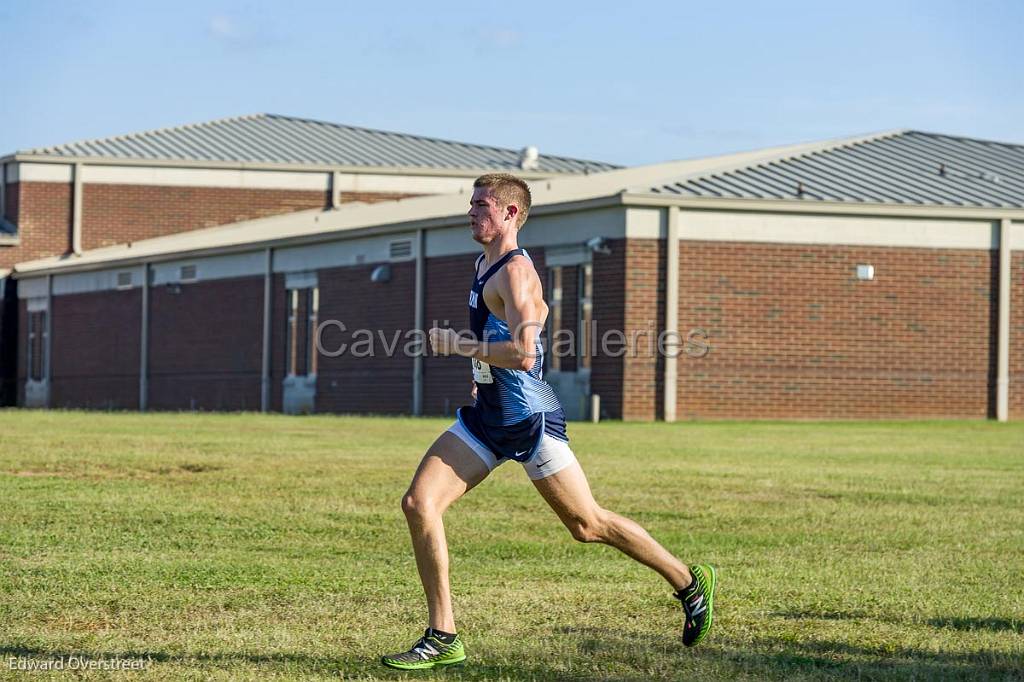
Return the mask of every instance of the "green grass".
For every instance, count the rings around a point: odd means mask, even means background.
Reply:
[[[721,571],[714,629],[706,642],[692,651],[680,646],[681,611],[660,577],[608,547],[575,543],[540,499],[518,464],[506,464],[446,515],[457,620],[471,658],[465,667],[419,677],[462,679],[1023,679],[1024,656],[1024,425],[981,422],[843,423],[716,423],[571,425],[570,435],[600,504],[636,520],[686,562],[711,562]],[[153,679],[389,679],[413,677],[380,668],[378,655],[409,646],[425,625],[424,603],[399,502],[422,452],[448,421],[418,419],[8,411],[0,411],[0,676],[22,676],[7,670],[8,659],[41,661],[78,654],[92,661],[143,655],[153,661],[147,671],[112,675]],[[91,672],[83,677],[106,680],[110,672]]]

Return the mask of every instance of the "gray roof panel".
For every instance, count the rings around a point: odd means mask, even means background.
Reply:
[[[1024,145],[1020,145],[914,131],[899,131],[765,161],[707,175],[696,174],[650,187],[650,192],[699,197],[723,197],[757,199],[799,199],[857,203],[1024,208]]]
[[[143,161],[268,163],[273,164],[362,167],[371,168],[404,168],[513,171],[519,170],[519,150],[472,144],[271,114],[258,114],[112,137],[20,151],[17,155]],[[619,168],[612,164],[541,154],[535,172],[552,174],[601,172]]]

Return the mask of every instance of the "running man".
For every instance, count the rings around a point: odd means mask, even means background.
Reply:
[[[458,409],[456,422],[434,442],[423,458],[402,501],[427,602],[429,622],[424,635],[406,652],[382,656],[382,664],[399,670],[426,669],[463,662],[467,656],[461,635],[457,633],[450,596],[448,552],[442,517],[447,508],[507,459],[519,461],[539,492],[577,541],[606,543],[659,573],[672,587],[684,610],[683,644],[692,647],[704,639],[712,624],[716,571],[709,565],[686,566],[661,546],[637,523],[600,507],[594,500],[586,477],[569,446],[564,415],[552,388],[542,379],[543,351],[539,338],[548,314],[539,277],[526,251],[518,246],[518,232],[526,221],[532,200],[527,183],[509,174],[488,174],[476,179],[468,213],[474,240],[483,246],[469,295],[470,335],[461,336],[453,329],[431,329],[428,336],[435,354],[471,357],[476,393],[475,405]]]

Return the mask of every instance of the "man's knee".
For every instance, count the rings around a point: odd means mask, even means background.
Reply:
[[[438,505],[427,496],[420,493],[416,493],[409,491],[402,497],[401,506],[404,513],[408,518],[425,518],[438,513]]]
[[[607,520],[604,510],[597,510],[596,512],[583,516],[576,517],[566,524],[573,538],[578,541],[584,543],[604,542],[607,537]]]

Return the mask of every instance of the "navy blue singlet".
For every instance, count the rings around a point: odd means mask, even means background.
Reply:
[[[500,458],[528,461],[534,454],[544,434],[568,442],[564,414],[554,390],[543,379],[543,348],[538,334],[533,367],[528,371],[501,368],[473,359],[473,374],[477,389],[476,404],[458,409],[457,417],[472,435]],[[482,275],[478,276],[483,254],[477,259],[469,299],[470,329],[478,340],[494,343],[513,340],[508,324],[489,311],[482,292],[488,280],[516,255],[528,256],[525,249],[519,248],[506,253]]]

